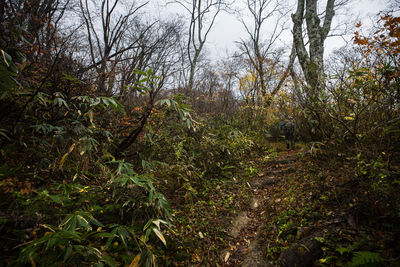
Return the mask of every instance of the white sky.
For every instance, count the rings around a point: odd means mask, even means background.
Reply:
[[[209,58],[216,59],[226,56],[227,52],[232,53],[237,50],[237,45],[234,43],[242,38],[247,39],[247,34],[242,24],[238,20],[236,15],[232,14],[220,13],[213,28],[209,35],[206,46],[207,53],[210,53]],[[370,19],[385,8],[387,0],[354,0],[344,9],[342,9],[335,13],[333,27],[339,23],[343,24],[343,23],[351,20],[354,22],[360,20],[366,25],[370,23]],[[168,0],[152,0],[149,7],[153,13],[158,11],[158,16],[162,17],[179,16],[183,16],[182,9],[177,5],[170,6],[165,6]],[[325,41],[326,53],[328,53],[343,46],[345,42],[342,37],[330,37]],[[288,21],[289,31],[288,30],[281,40],[281,45],[289,47],[292,41],[290,30],[292,27],[291,21]],[[345,37],[349,41],[352,36],[352,32],[349,32],[349,36]],[[289,13],[295,13],[296,6],[293,4],[293,10]],[[234,4],[239,4],[240,0],[236,0]],[[289,15],[287,20],[291,20]],[[267,22],[265,29],[267,32]]]

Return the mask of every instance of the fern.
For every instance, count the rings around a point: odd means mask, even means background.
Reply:
[[[384,259],[378,253],[367,251],[359,251],[353,253],[353,257],[352,259],[351,266],[363,266],[369,264],[379,263],[384,261]]]
[[[337,251],[341,254],[339,255],[343,255],[343,254],[351,252],[352,248],[350,247],[347,248],[343,247],[339,247],[335,249],[337,250],[335,251]]]

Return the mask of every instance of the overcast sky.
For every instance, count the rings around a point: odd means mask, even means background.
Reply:
[[[213,29],[208,37],[206,50],[210,58],[217,59],[223,57],[228,53],[232,53],[238,49],[235,41],[247,38],[247,34],[243,26],[238,19],[238,14],[233,14],[221,13],[217,19]],[[387,0],[353,0],[348,6],[339,10],[335,14],[334,21],[332,26],[342,25],[346,22],[360,20],[365,24],[369,24],[372,17],[385,8]],[[183,9],[176,5],[164,5],[168,0],[151,0],[149,8],[160,17],[183,16]],[[325,43],[326,49],[326,54],[335,49],[342,47],[345,43],[342,37],[329,37]],[[289,29],[282,37],[280,45],[290,47],[292,40],[290,30],[292,27],[291,21],[287,21]],[[295,2],[293,2],[291,13],[295,13]],[[234,4],[240,6],[241,0],[236,0]],[[352,34],[352,30],[346,39],[350,41]],[[246,16],[245,9],[239,16]],[[269,27],[265,26],[266,35]],[[344,26],[338,27],[343,30]],[[290,20],[290,15],[287,19]]]

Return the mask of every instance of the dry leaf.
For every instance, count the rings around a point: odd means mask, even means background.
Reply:
[[[199,232],[199,235],[202,240],[204,237],[203,233],[201,232]]]
[[[139,254],[136,256],[135,257],[129,266],[130,267],[139,267],[140,258],[141,258],[140,254]]]
[[[228,261],[230,256],[230,252],[227,252],[224,258],[224,262],[227,262]]]

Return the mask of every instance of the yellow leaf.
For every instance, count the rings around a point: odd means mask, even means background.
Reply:
[[[230,252],[227,252],[224,258],[224,262],[227,262],[230,256]]]
[[[69,154],[70,153],[65,153],[67,154],[64,154],[61,160],[59,165],[59,169],[61,169],[66,159],[66,158]]]
[[[141,258],[140,254],[138,254],[133,260],[129,266],[130,267],[139,267],[140,258]]]
[[[202,240],[204,237],[203,233],[200,231],[199,230],[199,235]]]
[[[354,117],[347,116],[343,118],[346,119],[344,120],[350,121],[354,120]]]
[[[31,254],[29,257],[32,267],[36,267],[36,265],[32,256]]]
[[[75,147],[76,146],[75,142],[74,145],[73,143],[69,149],[69,153],[71,153]]]
[[[91,109],[89,112],[88,110],[88,114],[87,112],[90,122],[93,123],[93,112]]]
[[[63,155],[63,156],[61,160],[59,165],[59,169],[61,169],[65,161],[67,156],[73,151],[76,145],[75,143],[71,145],[69,149],[69,150],[70,151]]]
[[[163,243],[166,247],[167,245],[166,241],[165,239],[161,232],[156,228],[153,228],[153,231]]]

